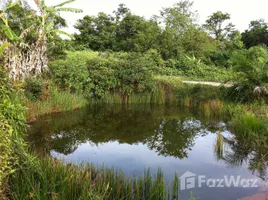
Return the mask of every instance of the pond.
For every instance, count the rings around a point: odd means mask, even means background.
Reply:
[[[228,117],[207,117],[197,109],[183,108],[176,106],[130,105],[126,106],[122,105],[100,106],[95,105],[77,111],[64,113],[40,118],[30,127],[28,140],[33,150],[42,156],[47,155],[62,159],[67,162],[81,163],[90,162],[99,167],[112,167],[123,170],[129,176],[135,175],[142,176],[145,169],[150,168],[152,173],[156,173],[159,168],[163,170],[166,182],[170,182],[173,178],[176,171],[180,177],[180,189],[179,193],[181,199],[188,199],[191,191],[196,199],[212,200],[251,199],[244,197],[255,195],[266,195],[267,189],[265,182],[267,178],[267,160],[262,160],[268,154],[259,147],[251,147],[250,141],[238,140],[228,127]]]

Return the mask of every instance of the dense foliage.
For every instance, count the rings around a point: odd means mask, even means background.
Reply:
[[[230,21],[231,17],[229,13],[225,13],[218,11],[211,14],[203,25],[198,25],[198,21],[197,12],[193,10],[193,2],[186,0],[175,4],[171,7],[166,7],[161,10],[159,15],[155,15],[149,19],[135,15],[124,4],[120,4],[117,10],[111,15],[104,13],[100,13],[96,16],[86,16],[78,21],[74,27],[80,32],[73,35],[76,39],[73,43],[73,49],[79,50],[84,49],[89,49],[101,52],[123,52],[130,55],[136,52],[146,57],[146,52],[153,51],[157,54],[157,74],[161,75],[178,76],[189,79],[226,82],[230,82],[236,86],[231,89],[229,94],[232,100],[243,101],[251,101],[262,97],[266,98],[267,89],[266,68],[266,61],[265,48],[257,47],[254,49],[245,49],[258,45],[266,45],[267,24],[262,20],[258,20],[250,22],[249,29],[241,34]],[[109,77],[108,81],[112,84],[108,86],[112,88],[114,83],[111,74],[113,74],[114,67],[103,63],[103,58],[99,58],[91,61],[91,65],[106,65],[105,72],[103,68],[98,68],[104,73],[103,80],[96,76],[91,75],[96,74],[97,68],[88,68],[91,82],[96,82],[94,87],[102,84],[102,88],[109,90],[105,82],[105,76]],[[95,88],[96,93],[103,93],[103,91]],[[252,51],[255,51],[255,59],[251,57]],[[109,58],[109,63],[116,62],[116,61]],[[133,68],[135,68],[135,62],[133,61]]]
[[[253,101],[257,99],[267,99],[268,93],[267,87],[268,79],[268,50],[262,47],[256,46],[247,50],[243,50],[235,53],[231,60],[232,64],[234,67],[234,71],[236,72],[235,83],[233,93],[235,90],[235,96],[236,100],[245,102],[246,101]]]
[[[54,38],[59,38],[57,34],[64,34],[72,37],[71,35],[59,29],[67,25],[64,19],[60,17],[59,13],[62,11],[69,12],[81,12],[81,9],[67,8],[62,7],[68,3],[73,2],[73,0],[64,2],[54,6],[47,6],[44,1],[34,1],[35,4],[34,11],[32,6],[27,1],[17,0],[14,1],[10,0],[2,3],[0,10],[0,45],[7,41],[10,42],[9,47],[4,51],[8,58],[5,62],[5,66],[10,68],[10,76],[15,80],[23,80],[30,76],[36,76],[47,70],[48,64],[48,54],[51,55],[51,51],[59,54],[59,49],[52,48],[55,44]]]
[[[11,173],[13,173],[15,168],[18,163],[19,154],[23,154],[23,151],[20,152],[20,147],[22,147],[23,143],[21,135],[25,126],[25,109],[18,100],[15,94],[16,90],[12,86],[10,81],[7,75],[7,71],[2,67],[0,69],[0,86],[1,84],[0,91],[0,198],[4,198],[4,191],[8,189],[6,184]]]
[[[68,56],[66,60],[59,60],[51,63],[51,69],[53,78],[59,86],[60,88],[74,92],[85,94],[87,97],[100,98],[104,97],[107,93],[117,93],[121,94],[122,98],[127,98],[132,92],[143,92],[152,90],[152,83],[153,73],[157,64],[153,59],[151,54],[140,55],[135,53],[131,54],[118,53],[118,54],[101,53],[98,55],[88,52],[77,52],[75,53],[68,53]]]
[[[245,49],[259,45],[266,45],[267,23],[262,20],[251,21],[249,29],[241,34],[231,22],[231,14],[218,11],[211,14],[203,25],[198,24],[198,13],[193,8],[193,1],[183,0],[169,7],[162,8],[159,14],[153,16],[149,19],[134,14],[126,5],[122,4],[111,14],[101,12],[96,16],[85,16],[77,21],[75,28],[79,31],[73,35],[74,41],[61,39],[56,33],[65,33],[56,29],[66,26],[65,20],[58,15],[60,11],[80,12],[80,9],[61,8],[72,0],[49,8],[42,2],[36,2],[39,10],[44,11],[38,18],[48,19],[40,23],[32,20],[31,8],[27,3],[7,4],[1,12],[1,26],[14,37],[8,38],[12,45],[23,47],[27,44],[34,45],[38,40],[46,41],[35,46],[42,46],[42,55],[33,57],[43,57],[41,62],[35,59],[34,63],[42,63],[42,67],[47,67],[47,54],[52,62],[50,63],[52,79],[58,84],[61,89],[76,93],[84,94],[88,97],[102,98],[108,93],[119,93],[123,98],[133,93],[154,90],[151,84],[152,76],[156,75],[179,76],[186,79],[227,82],[235,85],[229,95],[237,97],[231,99],[241,101],[251,101],[266,96],[267,90],[265,74],[265,63],[257,60],[265,60],[265,54],[260,54],[257,59],[250,60],[251,49]],[[45,86],[41,86],[37,83],[25,84],[26,96],[32,99],[38,99],[42,95],[40,90],[45,90]],[[73,51],[78,50],[89,51],[85,53],[79,52],[67,55],[65,50]],[[16,58],[26,58],[26,49],[17,49],[22,52],[22,56],[16,56]],[[31,67],[33,74],[40,73],[41,68]],[[16,17],[21,19],[20,26],[17,22]],[[243,65],[251,66],[252,70],[247,70],[251,67],[243,67]],[[10,74],[14,74],[16,70],[12,69]],[[255,95],[257,90],[261,95]],[[7,20],[7,15],[12,15]],[[44,33],[38,34],[38,30]],[[40,91],[29,91],[36,89]],[[26,66],[36,66],[30,64]],[[245,92],[246,88],[249,92]]]
[[[58,192],[63,194],[62,199],[82,196],[86,198],[108,197],[104,194],[108,191],[115,196],[119,184],[126,181],[121,195],[132,194],[148,199],[148,194],[158,195],[163,198],[164,193],[156,193],[155,186],[161,186],[165,193],[165,188],[161,171],[147,194],[143,193],[136,194],[132,193],[131,182],[125,180],[124,176],[115,177],[112,170],[108,175],[115,178],[118,182],[110,181],[104,176],[97,182],[98,187],[89,194],[86,186],[91,186],[96,179],[75,165],[68,168],[64,165],[51,160],[35,163],[25,147],[22,135],[25,124],[25,108],[20,104],[24,103],[34,114],[30,116],[30,120],[34,120],[37,116],[50,113],[76,109],[87,104],[84,98],[99,100],[108,99],[109,95],[113,97],[119,97],[119,103],[132,102],[136,94],[136,102],[157,103],[162,104],[183,101],[183,105],[188,106],[197,102],[208,102],[204,107],[209,110],[212,106],[216,110],[223,107],[222,103],[216,100],[223,98],[244,102],[255,101],[267,101],[268,91],[268,53],[266,47],[267,43],[267,24],[262,20],[252,21],[248,30],[241,34],[231,23],[225,24],[232,18],[228,13],[216,12],[209,17],[204,25],[197,25],[197,14],[192,8],[193,3],[187,0],[181,1],[173,6],[161,9],[160,14],[148,19],[134,14],[122,3],[112,16],[102,12],[95,16],[86,16],[78,21],[74,27],[80,32],[72,35],[57,29],[67,26],[65,20],[60,17],[59,12],[63,11],[74,12],[82,12],[78,9],[62,8],[66,4],[75,0],[69,0],[55,6],[46,6],[45,1],[34,0],[38,12],[33,12],[31,6],[25,1],[18,0],[14,3],[8,0],[0,10],[0,171],[0,199],[4,199],[3,192],[8,190],[7,185],[8,179],[15,169],[19,169],[12,180],[17,191],[17,195],[22,198],[45,198],[54,199],[58,198]],[[267,133],[267,127],[264,120],[258,120],[253,112],[234,120],[233,128],[239,133],[248,135],[256,132]],[[183,84],[179,77],[169,77],[173,75],[188,79],[230,82],[234,87],[226,88]],[[14,87],[15,83],[9,79],[10,75],[14,80],[23,79],[23,92],[18,93],[19,88]],[[58,33],[68,35],[76,41],[64,40],[57,35]],[[148,186],[147,179],[140,179],[141,188]],[[39,79],[35,77],[48,69],[48,63],[50,71]],[[267,141],[261,138],[256,145],[263,145],[262,141]],[[102,171],[96,170],[93,175],[103,174]],[[73,174],[80,178],[78,182]],[[243,126],[246,130],[236,128]],[[266,112],[263,118],[268,117]],[[137,184],[136,179],[132,184]],[[55,172],[56,176],[50,176]],[[235,148],[237,144],[232,143]]]

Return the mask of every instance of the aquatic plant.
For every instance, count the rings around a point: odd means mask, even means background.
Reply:
[[[201,102],[199,106],[202,111],[203,109],[205,116],[209,117],[216,116],[223,116],[226,112],[224,102],[220,100],[210,100],[206,102]]]
[[[237,135],[249,137],[253,137],[267,132],[268,128],[267,125],[264,120],[261,119],[252,113],[244,113],[246,114],[236,115],[232,121],[232,125],[231,125],[234,132]]]
[[[35,120],[38,116],[60,112],[69,111],[74,110],[85,106],[89,103],[88,102],[83,95],[76,94],[72,94],[68,92],[64,91],[60,91],[56,89],[54,89],[51,93],[49,99],[40,100],[34,101],[32,101],[26,98],[22,97],[22,101],[24,105],[28,108],[26,113],[27,117],[27,121],[31,121]]]
[[[164,180],[164,173],[159,169],[157,173],[153,175],[148,168],[142,177],[135,177],[131,178],[126,176],[122,171],[112,168],[108,169],[103,167],[101,168],[97,168],[90,164],[75,165],[70,163],[64,164],[63,162],[50,158],[40,159],[39,162],[40,169],[33,166],[24,166],[15,172],[12,179],[12,191],[11,196],[15,199],[40,199],[44,200],[53,199],[63,200],[88,199],[119,200],[123,199],[127,200],[131,199],[140,200],[151,199],[158,200],[171,199],[173,200],[178,199],[178,193],[179,187],[177,174],[175,174],[173,183],[170,183],[169,188]]]

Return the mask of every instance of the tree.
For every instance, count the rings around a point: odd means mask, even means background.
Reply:
[[[213,41],[197,24],[197,13],[192,8],[194,3],[186,0],[178,3],[170,7],[162,9],[160,19],[163,29],[160,41],[160,45],[161,53],[164,59],[174,58],[178,59],[182,58],[179,56],[186,54],[191,56],[202,57],[208,52],[212,51],[215,45]]]
[[[97,51],[105,51],[105,50],[134,52],[145,52],[151,48],[157,48],[158,40],[159,36],[161,33],[161,29],[157,22],[153,20],[147,20],[142,17],[132,14],[130,10],[123,4],[120,4],[118,9],[114,12],[115,16],[108,15],[104,13],[100,13],[96,16],[86,16],[78,21],[74,27],[79,30],[80,33],[74,35],[76,39],[77,48],[83,47],[84,48],[88,48]]]
[[[161,20],[165,27],[167,27],[171,28],[175,30],[177,34],[180,34],[187,30],[190,24],[191,25],[195,24],[197,20],[197,15],[196,11],[192,11],[193,2],[187,0],[183,0],[178,3],[175,4],[171,7],[163,8],[160,12]]]
[[[182,41],[182,46],[186,54],[199,58],[204,58],[211,52],[215,51],[216,49],[216,42],[204,31],[201,28],[192,26],[187,30],[183,36]]]
[[[71,35],[60,30],[54,29],[57,27],[55,23],[60,19],[59,12],[63,11],[72,12],[81,12],[81,9],[65,8],[61,7],[75,0],[70,0],[54,6],[47,7],[44,0],[34,0],[38,8],[38,11],[33,11],[26,1],[17,1],[14,3],[8,2],[7,6],[1,11],[1,17],[2,21],[0,24],[1,28],[7,33],[8,37],[1,38],[2,43],[7,40],[12,41],[12,46],[11,44],[7,51],[8,56],[7,65],[12,70],[10,75],[14,80],[23,79],[30,75],[35,76],[39,74],[47,68],[48,59],[47,54],[47,44],[49,39],[54,37],[56,33],[63,34],[73,37]],[[10,27],[15,30],[13,31],[9,31]]]
[[[189,28],[190,27],[194,26],[194,25],[196,21],[196,14],[192,9],[193,2],[191,2],[187,0],[174,4],[172,7],[163,8],[160,12],[159,20],[161,24],[162,27],[164,27],[162,33],[160,40],[160,50],[162,55],[165,60],[171,58],[176,58],[180,53],[184,51],[182,45],[183,37],[185,33]]]
[[[119,23],[119,21],[123,19],[128,13],[131,13],[130,9],[125,6],[127,5],[123,4],[119,4],[119,6],[117,10],[117,11],[112,12],[115,14],[116,18],[116,22]]]
[[[249,25],[249,29],[242,33],[242,40],[247,48],[249,48],[255,46],[265,44],[263,45],[268,45],[268,25],[264,20],[260,19],[260,20],[251,21]]]
[[[243,48],[244,44],[242,40],[242,36],[240,32],[237,30],[235,30],[231,32],[227,35],[226,41],[227,40],[225,44],[226,44],[227,48],[227,49],[232,50],[239,49]]]
[[[222,41],[225,39],[228,34],[234,31],[234,25],[231,23],[224,25],[224,23],[230,19],[230,14],[221,12],[222,11],[218,11],[209,16],[210,17],[206,20],[206,24],[204,26],[209,32],[212,36],[214,36],[216,40]]]
[[[135,47],[138,46],[142,46],[145,44],[139,44],[139,42],[144,42],[143,38],[140,37],[150,37],[150,34],[154,35],[156,34],[147,30],[148,26],[151,27],[154,25],[147,21],[142,17],[128,13],[126,15],[121,21],[116,28],[116,35],[117,45],[116,50],[119,51],[135,51]]]
[[[146,52],[151,49],[155,49],[159,51],[160,51],[159,40],[160,42],[162,32],[161,28],[158,23],[158,22],[152,19],[147,21],[147,20],[143,22],[143,25],[144,29],[138,31],[133,40],[134,40],[134,51],[138,52],[142,52],[142,53]]]
[[[114,22],[114,17],[108,15],[104,13],[99,13],[97,17],[91,16],[86,16],[82,19],[79,19],[75,26],[75,28],[79,30],[80,34],[75,34],[74,36],[76,40],[76,44],[83,46],[83,47],[91,49],[97,51],[110,50],[114,50],[115,43],[116,37],[115,33],[116,25],[115,20]]]

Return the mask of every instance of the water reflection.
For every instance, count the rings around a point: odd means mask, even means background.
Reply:
[[[141,108],[141,106],[125,107],[116,106],[112,107],[96,107],[75,112],[58,115],[52,118],[43,118],[38,121],[31,127],[29,140],[36,151],[41,154],[49,154],[51,150],[66,155],[72,154],[81,144],[89,142],[93,145],[97,145],[113,141],[117,141],[120,143],[135,144],[142,143],[152,150],[163,156],[172,156],[181,159],[186,158],[188,153],[194,145],[195,139],[197,137],[205,136],[208,131],[213,132],[217,132],[220,120],[216,119],[214,122],[205,118],[193,118],[193,114],[188,110],[171,107],[151,107],[145,106]]]
[[[267,144],[268,144],[267,136],[259,136],[255,135],[254,138],[250,137],[249,138],[244,136],[242,137],[233,135],[225,137],[221,134],[218,134],[217,141],[215,146],[215,150],[218,160],[223,160],[227,166],[234,168],[236,167],[239,168],[245,163],[248,165],[248,169],[250,170],[259,177],[263,180],[267,181],[268,179],[267,175],[268,163],[268,148]]]
[[[51,155],[73,162],[91,162],[97,165],[105,165],[118,167],[131,176],[134,172],[138,175],[143,173],[144,168],[150,167],[154,172],[161,166],[167,180],[171,180],[175,172],[182,174],[188,171],[200,175],[205,175],[212,178],[221,178],[225,176],[240,176],[248,178],[257,177],[252,172],[263,179],[267,179],[267,163],[268,159],[267,152],[267,138],[261,138],[257,141],[233,135],[228,129],[226,119],[213,117],[213,119],[206,117],[195,109],[164,106],[132,105],[128,107],[122,106],[95,106],[78,111],[51,116],[41,118],[31,126],[28,140],[33,150],[42,156]],[[256,193],[259,188],[226,188],[214,188],[216,189],[195,188],[193,191],[195,196],[204,199],[236,199]],[[182,197],[188,197],[190,191],[181,192]]]

